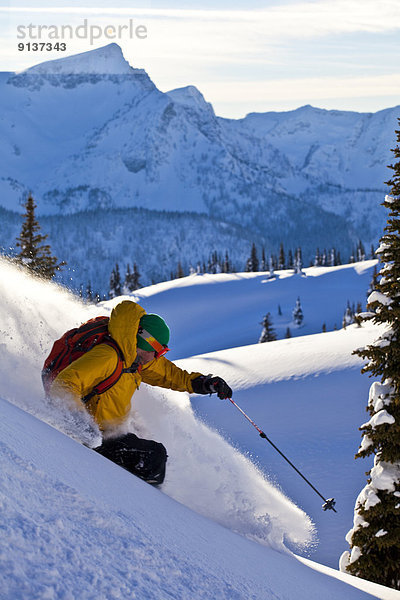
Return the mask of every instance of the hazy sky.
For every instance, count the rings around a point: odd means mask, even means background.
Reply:
[[[0,1],[0,71],[19,70],[43,61],[92,49],[114,41],[120,44],[126,58],[132,66],[145,69],[159,89],[165,91],[190,84],[197,86],[219,115],[237,118],[253,111],[287,110],[306,104],[322,107],[363,111],[374,111],[400,104],[400,0],[289,0],[285,1],[237,0],[169,1],[117,1],[117,7],[110,8],[110,3],[80,0],[17,2]],[[41,24],[41,42],[51,41],[46,27],[68,25],[75,30],[86,22],[88,28],[93,27],[98,39],[65,38],[66,52],[28,51],[26,43],[36,41]],[[143,39],[130,34],[139,24],[147,28],[147,37]],[[17,49],[20,42],[25,44],[23,52]],[[117,37],[118,27],[122,27],[121,36]],[[25,38],[18,37],[23,30]]]

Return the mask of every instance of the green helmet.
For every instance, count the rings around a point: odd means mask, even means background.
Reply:
[[[169,328],[163,319],[158,314],[145,314],[140,320],[139,325],[139,329],[137,337],[137,347],[146,351],[153,351],[154,349],[140,334],[141,330],[145,331],[155,338],[156,341],[163,346],[167,347],[170,337],[170,332]]]

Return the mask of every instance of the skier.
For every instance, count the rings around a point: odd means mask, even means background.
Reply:
[[[50,398],[61,398],[73,407],[88,410],[104,435],[103,444],[94,450],[150,483],[159,485],[164,480],[167,455],[165,447],[159,442],[141,439],[132,433],[114,438],[112,433],[129,415],[132,397],[142,381],[148,384],[185,392],[200,394],[216,393],[221,400],[232,396],[232,390],[221,377],[194,372],[190,373],[178,367],[165,357],[170,334],[168,326],[159,315],[146,313],[144,309],[133,301],[124,300],[112,310],[108,323],[109,343],[98,343],[60,371],[46,388],[46,379],[55,361],[46,362],[42,374],[45,387]],[[97,388],[115,372],[119,351],[123,367],[122,374],[116,382],[99,393]]]

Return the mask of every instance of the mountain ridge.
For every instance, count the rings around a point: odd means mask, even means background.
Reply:
[[[208,214],[210,218],[247,228],[249,235],[261,236],[270,250],[276,252],[276,237],[291,239],[292,247],[303,245],[320,235],[322,222],[327,247],[336,247],[339,230],[347,239],[342,250],[348,252],[359,238],[366,244],[378,242],[385,222],[385,211],[380,205],[385,193],[386,167],[389,163],[398,107],[374,113],[328,111],[306,105],[293,111],[252,113],[239,120],[219,118],[198,89],[191,85],[162,93],[144,70],[130,67],[117,43],[81,54],[43,63],[22,72],[0,76],[0,140],[0,203],[5,209],[20,212],[28,192],[34,195],[39,215],[67,215],[89,210],[143,207],[150,210],[185,211]],[[79,64],[92,65],[93,73],[79,72]]]

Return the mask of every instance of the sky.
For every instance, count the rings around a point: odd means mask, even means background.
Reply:
[[[372,112],[400,104],[400,71],[399,67],[400,5],[399,0],[248,0],[204,0],[200,1],[120,0],[112,7],[103,0],[30,1],[5,2],[0,0],[0,71],[17,71],[47,60],[86,51],[114,41],[121,45],[125,57],[133,67],[144,68],[159,89],[165,91],[188,85],[195,85],[212,104],[218,116],[240,118],[251,112],[291,110],[309,103],[320,108]],[[34,50],[26,44],[38,42],[66,42],[65,50]],[[69,27],[73,34],[55,39],[49,39],[49,26]],[[90,40],[90,30],[96,37]],[[81,37],[76,34],[79,25]]]

